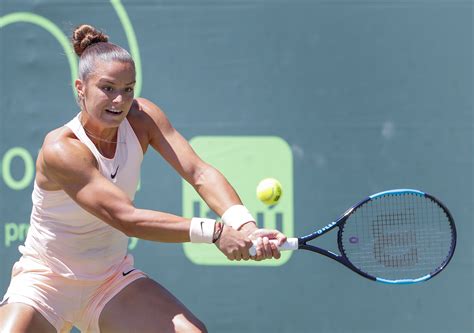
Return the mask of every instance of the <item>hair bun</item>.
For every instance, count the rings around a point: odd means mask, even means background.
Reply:
[[[93,44],[101,42],[108,42],[108,36],[104,34],[92,26],[90,25],[79,25],[74,31],[72,37],[72,43],[76,54],[80,57],[86,49],[88,47]]]

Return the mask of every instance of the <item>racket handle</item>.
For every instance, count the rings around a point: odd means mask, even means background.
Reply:
[[[287,241],[280,246],[279,245],[279,249],[280,251],[297,250],[298,248],[298,238],[287,238]],[[249,249],[249,253],[251,256],[255,256],[256,254],[256,246],[255,241],[253,246]],[[277,243],[277,240],[270,240],[270,242]]]

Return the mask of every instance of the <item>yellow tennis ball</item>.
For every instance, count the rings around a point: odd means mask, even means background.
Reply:
[[[273,205],[277,204],[281,197],[282,193],[282,187],[279,181],[273,178],[266,178],[261,181],[258,185],[256,191],[258,199],[267,205]]]

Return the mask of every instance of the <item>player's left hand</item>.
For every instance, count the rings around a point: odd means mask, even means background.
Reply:
[[[274,258],[279,259],[281,255],[278,246],[282,245],[287,239],[287,238],[284,234],[277,230],[263,229],[256,229],[247,237],[254,242],[256,249],[256,255],[250,258],[257,261]],[[276,240],[276,242],[272,242],[269,240]]]

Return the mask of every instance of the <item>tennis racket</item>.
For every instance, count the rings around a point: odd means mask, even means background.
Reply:
[[[368,197],[346,211],[339,219],[308,235],[296,238],[290,238],[281,246],[279,250],[307,250],[321,254],[337,261],[364,277],[375,281],[392,284],[407,284],[425,281],[435,276],[445,268],[454,254],[456,242],[456,230],[453,218],[446,206],[433,196],[417,190],[407,189],[398,189],[381,192]],[[338,226],[337,242],[340,255],[307,243],[331,231]],[[250,255],[255,255],[255,245],[250,250]]]

